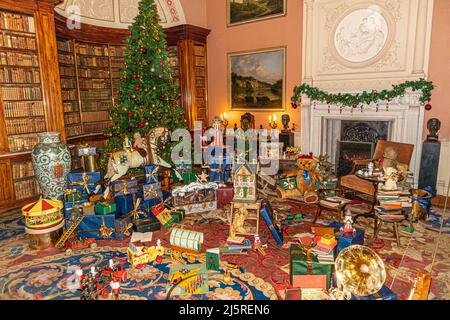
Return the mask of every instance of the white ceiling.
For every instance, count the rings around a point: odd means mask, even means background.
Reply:
[[[139,0],[66,0],[56,7],[55,11],[59,14],[77,21],[78,17],[80,22],[93,25],[114,28],[119,28],[126,29],[133,22],[134,18],[138,13],[138,6]],[[160,24],[165,28],[187,23],[186,21],[182,7],[179,0],[155,0],[160,18]]]

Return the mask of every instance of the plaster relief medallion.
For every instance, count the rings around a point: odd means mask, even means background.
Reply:
[[[334,33],[334,45],[337,52],[345,61],[352,63],[363,63],[373,59],[383,50],[387,42],[389,34],[389,26],[379,7],[371,4],[368,8],[354,10],[345,16],[338,24]]]

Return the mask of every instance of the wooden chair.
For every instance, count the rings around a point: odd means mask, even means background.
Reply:
[[[347,191],[350,191],[356,194],[358,193],[368,195],[372,198],[368,203],[372,205],[371,210],[367,214],[373,213],[373,209],[376,202],[376,193],[377,191],[373,183],[362,179],[356,176],[355,173],[358,167],[366,167],[371,161],[380,159],[383,157],[383,153],[386,147],[392,147],[397,150],[398,155],[397,160],[400,163],[406,164],[409,166],[412,156],[414,148],[414,144],[409,144],[380,140],[377,143],[374,154],[373,159],[361,160],[354,160],[352,170],[350,174],[340,178],[340,187]],[[359,215],[354,218],[356,222]],[[365,198],[360,199],[367,202]]]

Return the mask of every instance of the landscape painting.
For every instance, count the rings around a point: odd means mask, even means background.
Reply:
[[[228,26],[232,26],[238,24],[265,19],[277,17],[282,16],[286,14],[286,0],[227,0]]]
[[[229,102],[232,110],[271,111],[280,111],[284,110],[285,83],[285,60],[286,48],[276,48],[257,51],[240,53],[233,53],[228,55],[229,81]]]

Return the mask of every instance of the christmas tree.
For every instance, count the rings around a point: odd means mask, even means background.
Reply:
[[[186,127],[186,121],[184,117],[184,112],[179,102],[179,91],[174,78],[167,47],[166,36],[162,28],[159,24],[159,18],[154,0],[141,0],[139,4],[139,13],[136,17],[134,23],[130,26],[131,34],[126,41],[125,67],[123,71],[123,76],[121,81],[119,103],[110,110],[112,125],[106,132],[109,137],[103,154],[114,151],[121,150],[123,140],[126,134],[130,140],[137,131],[142,137],[146,136],[151,128],[162,127],[172,130]],[[158,152],[165,161],[170,161],[170,153],[171,147],[169,143],[161,143]],[[107,159],[102,159],[102,168],[106,167]]]

